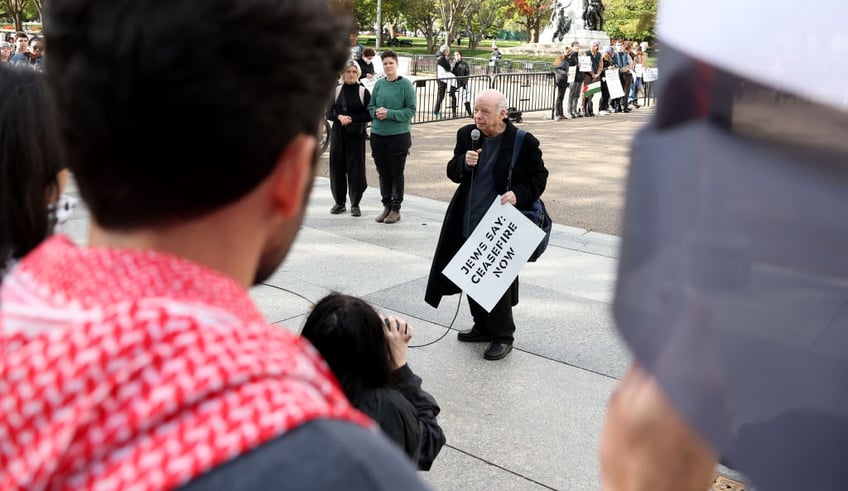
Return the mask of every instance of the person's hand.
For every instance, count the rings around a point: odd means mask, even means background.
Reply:
[[[603,491],[702,491],[708,488],[717,462],[717,457],[709,445],[686,422],[668,400],[656,380],[635,363],[625,375],[611,396],[600,444],[602,487]]]
[[[394,365],[395,370],[401,367],[407,363],[407,355],[408,343],[413,338],[414,328],[405,321],[393,316],[388,316],[383,318],[383,329]]]
[[[350,124],[352,122],[352,118],[350,116],[344,115],[339,115],[338,118],[339,122],[343,125],[341,126],[346,126]]]
[[[476,167],[479,159],[479,155],[481,151],[480,149],[476,150],[470,150],[466,152],[466,165],[471,168]]]
[[[387,116],[388,111],[385,107],[381,107],[377,109],[376,108],[375,113],[376,117],[381,120],[385,120]]]
[[[514,207],[517,203],[517,199],[513,191],[508,191],[502,195],[501,198],[501,205],[504,205],[508,203],[512,204]]]
[[[374,75],[369,73],[370,74],[366,74],[366,78],[370,80],[372,80],[374,77]]]

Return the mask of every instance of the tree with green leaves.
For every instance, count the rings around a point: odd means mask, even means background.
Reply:
[[[376,36],[381,36],[381,46],[385,45],[382,35],[383,27],[387,25],[392,26],[392,32],[394,32],[394,27],[399,21],[403,12],[405,11],[408,5],[413,3],[417,0],[381,0],[382,19],[383,25],[379,26],[376,32]],[[352,0],[354,14],[359,28],[369,30],[375,27],[377,16],[377,0]]]
[[[512,0],[471,0],[468,7],[465,27],[470,32],[469,47],[476,50],[484,36],[503,26],[506,20],[506,16],[512,3]]]
[[[16,31],[21,32],[24,30],[23,26],[25,9],[29,6],[31,0],[3,0],[3,5],[5,8],[5,15],[13,20]]]
[[[438,0],[437,4],[439,9],[441,27],[445,32],[445,44],[449,45],[454,38],[459,27],[465,23],[464,21],[470,0]]]
[[[540,34],[542,29],[549,19],[554,5],[554,0],[513,0],[513,10],[515,14],[519,19],[519,23],[524,26],[526,30],[531,43],[538,43]]]
[[[409,28],[423,32],[426,42],[428,52],[434,53],[436,49],[435,25],[438,18],[438,11],[437,0],[415,0],[408,3],[404,11],[404,17]]]
[[[657,0],[605,0],[605,30],[611,38],[622,39],[653,41],[656,37],[655,28],[656,22]]]

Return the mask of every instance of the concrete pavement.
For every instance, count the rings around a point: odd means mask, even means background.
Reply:
[[[332,203],[327,178],[317,178],[303,227],[285,264],[265,283],[250,292],[270,322],[298,332],[313,302],[333,290],[360,296],[373,303],[380,311],[406,317],[417,330],[412,345],[426,344],[448,334],[431,346],[409,350],[410,365],[443,408],[439,419],[449,440],[430,472],[421,474],[437,490],[465,490],[598,489],[597,443],[606,401],[616,379],[627,366],[628,354],[615,335],[609,313],[616,262],[617,239],[555,225],[549,248],[538,263],[528,265],[522,273],[521,302],[514,312],[517,326],[515,349],[504,361],[490,362],[481,357],[486,344],[460,344],[454,332],[472,325],[465,298],[456,317],[458,296],[445,298],[438,310],[423,303],[424,288],[446,203],[410,195],[405,201],[401,223],[390,225],[377,224],[372,218],[380,209],[378,191],[369,187],[362,204],[363,218],[328,214]],[[78,242],[85,242],[89,222],[85,209],[79,209],[64,230]]]
[[[409,350],[410,365],[443,408],[439,418],[448,442],[424,479],[438,490],[599,490],[598,441],[607,400],[616,380],[628,366],[630,355],[617,337],[610,314],[619,245],[619,238],[555,223],[549,247],[539,262],[527,265],[521,275],[521,302],[514,310],[517,329],[514,351],[504,360],[492,362],[481,357],[486,345],[458,343],[455,332],[472,326],[466,298],[446,297],[437,310],[422,301],[428,273],[447,202],[407,194],[399,223],[389,226],[372,221],[381,209],[378,189],[369,187],[362,202],[363,217],[328,214],[333,202],[326,177],[316,180],[303,227],[284,265],[266,282],[250,292],[270,322],[298,333],[312,303],[333,290],[360,296],[371,302],[380,312],[406,317],[417,331],[411,345],[434,344]],[[79,209],[64,230],[78,242],[85,242],[89,222],[85,209]],[[438,148],[433,159],[443,171],[445,163]],[[571,123],[544,122],[552,130]],[[415,127],[418,132],[428,132],[428,125]]]

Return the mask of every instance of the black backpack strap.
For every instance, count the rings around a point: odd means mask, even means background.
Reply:
[[[518,156],[520,152],[526,132],[525,130],[519,128],[516,133],[514,145],[511,162],[509,168],[507,182],[507,189],[512,191],[512,185],[511,181],[514,168],[517,162]]]

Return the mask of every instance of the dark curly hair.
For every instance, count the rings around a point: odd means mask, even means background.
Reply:
[[[171,223],[199,216],[242,198],[270,174],[284,148],[299,134],[316,134],[324,107],[348,53],[348,38],[352,20],[348,9],[338,0],[244,0],[50,0],[45,11],[45,37],[50,48],[47,61],[49,86],[57,102],[61,132],[66,140],[69,163],[81,193],[98,224],[106,228],[127,229]],[[249,50],[232,39],[250,40]]]
[[[389,386],[393,381],[393,362],[385,336],[381,319],[375,310],[366,302],[358,298],[337,293],[333,293],[325,297],[316,304],[308,317],[302,330],[301,335],[312,343],[324,358],[339,381],[346,395],[355,407],[358,403],[363,390]]]

